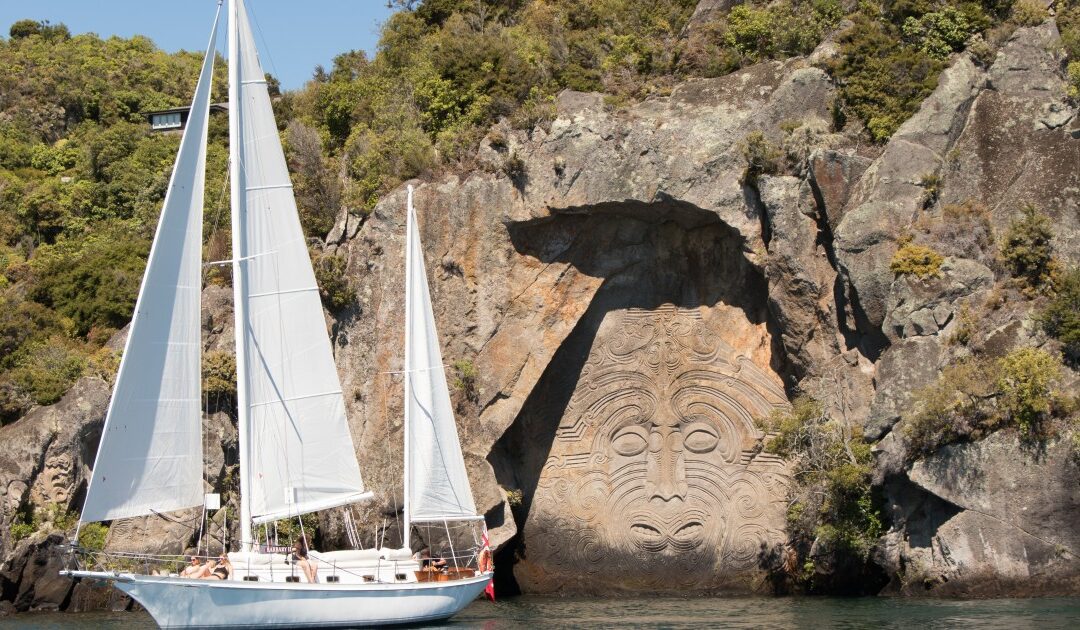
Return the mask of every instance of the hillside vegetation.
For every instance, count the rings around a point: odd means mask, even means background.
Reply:
[[[310,236],[323,238],[343,210],[364,216],[387,190],[412,177],[472,168],[474,150],[493,122],[504,118],[517,128],[530,129],[553,118],[555,94],[566,88],[604,92],[611,108],[669,91],[680,80],[721,75],[763,60],[806,55],[834,32],[839,52],[823,64],[839,85],[835,125],[862,125],[869,141],[884,142],[933,88],[950,54],[967,48],[985,62],[1015,25],[1037,23],[1048,14],[1035,0],[841,2],[837,0],[750,2],[691,24],[697,0],[644,3],[631,0],[396,0],[400,10],[385,23],[376,55],[346,51],[327,69],[317,67],[305,88],[277,96],[275,103],[305,228]],[[178,142],[177,135],[151,134],[142,113],[189,102],[202,53],[165,54],[144,37],[103,39],[93,34],[72,35],[65,26],[25,20],[13,24],[0,52],[0,418],[12,422],[33,406],[53,403],[83,373],[112,377],[117,356],[102,345],[129,319]],[[210,131],[206,211],[207,257],[228,256],[225,119],[216,115]],[[340,265],[329,259],[318,266],[329,308],[340,309],[352,299]],[[1080,11],[1070,5],[1057,9],[1068,53],[1080,52]],[[214,101],[225,100],[224,63],[218,63]],[[1080,85],[1080,64],[1069,69]],[[1072,320],[1054,315],[1053,327]]]

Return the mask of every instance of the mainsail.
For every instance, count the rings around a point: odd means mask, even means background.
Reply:
[[[231,5],[229,38],[234,287],[237,340],[243,541],[250,543],[249,521],[259,523],[354,502],[366,497],[345,413],[344,401],[306,241],[301,226],[262,67],[258,58],[243,0],[235,0]]]
[[[201,431],[201,244],[206,144],[219,8],[157,227],[107,415],[81,518],[83,522],[118,519],[197,506],[203,502]]]
[[[440,346],[436,329],[412,198],[413,190],[409,185],[407,207],[406,270],[405,397],[406,452],[405,457],[405,500],[407,521],[415,522],[477,519],[475,505],[465,468],[448,391]]]

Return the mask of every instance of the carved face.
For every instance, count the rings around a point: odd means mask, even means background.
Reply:
[[[601,331],[558,430],[534,499],[538,542],[551,544],[555,552],[540,551],[541,562],[584,562],[584,567],[626,563],[626,569],[639,572],[654,569],[658,581],[670,580],[669,570],[678,571],[678,584],[704,579],[719,568],[739,568],[752,561],[761,543],[780,539],[787,468],[777,458],[755,453],[760,434],[752,421],[787,403],[782,391],[764,372],[736,353],[705,326],[698,312],[669,308],[658,311],[627,311],[615,326]]]

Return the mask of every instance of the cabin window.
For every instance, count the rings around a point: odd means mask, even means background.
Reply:
[[[181,115],[178,111],[173,113],[154,114],[152,117],[152,129],[166,129],[179,128],[181,125]]]

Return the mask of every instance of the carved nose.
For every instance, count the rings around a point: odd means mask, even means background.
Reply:
[[[687,488],[683,455],[683,437],[678,428],[661,426],[654,428],[649,437],[646,490],[650,499],[658,499],[665,502],[685,499]]]

